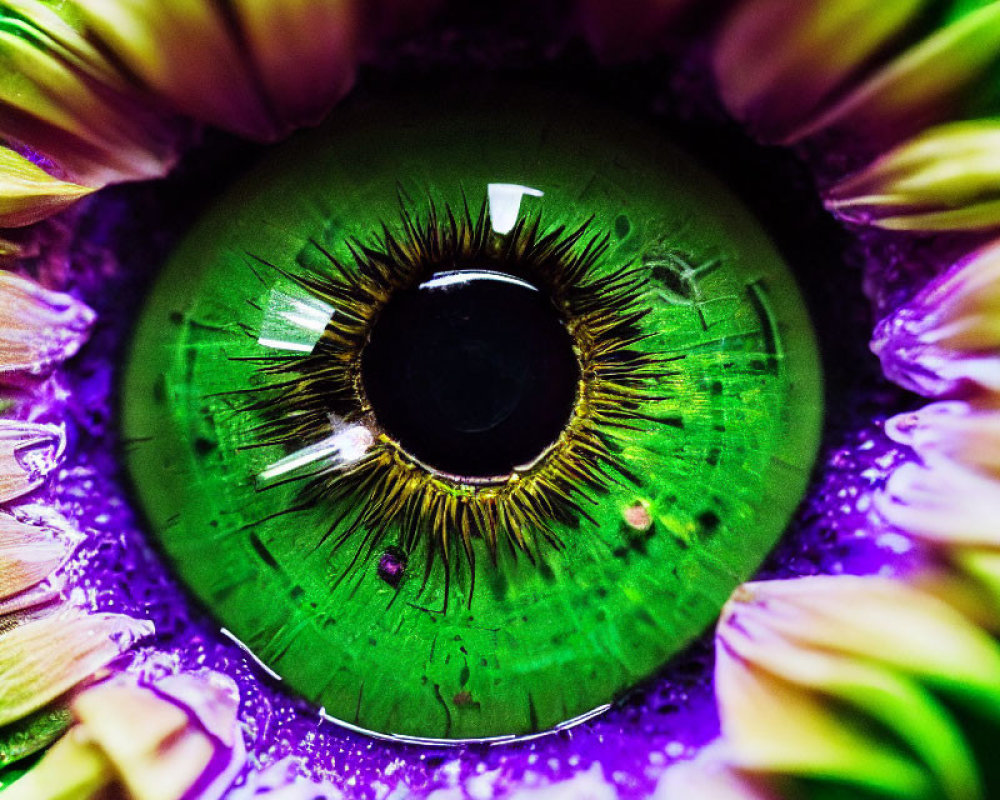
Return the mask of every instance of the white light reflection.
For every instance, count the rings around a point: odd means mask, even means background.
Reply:
[[[522,735],[511,734],[488,737],[451,739],[420,737],[396,733],[384,733],[364,728],[329,714],[324,707],[320,708],[318,714],[321,719],[353,732],[380,740],[411,745],[441,748],[452,748],[473,745],[484,745],[493,746],[527,742],[548,736],[553,733],[567,731],[602,715],[612,708],[612,704],[604,704],[544,731]]]
[[[219,631],[236,644],[258,667],[276,681],[282,681],[283,679],[279,674],[269,667],[242,641],[227,629],[223,627]]]
[[[333,307],[322,301],[305,293],[296,296],[275,288],[271,291],[261,326],[260,334],[257,341],[262,346],[275,349],[311,354],[335,312]]]
[[[366,426],[359,424],[347,425],[338,415],[330,414],[330,420],[333,433],[322,440],[295,452],[277,461],[258,474],[258,482],[267,482],[315,463],[326,460],[326,468],[332,469],[351,464],[361,459],[374,443],[374,434]]]
[[[515,227],[518,218],[523,197],[528,196],[540,198],[544,196],[544,192],[534,188],[516,184],[492,183],[488,185],[488,196],[490,208],[490,215],[493,228],[496,233],[507,234]]]
[[[458,270],[435,273],[430,279],[419,286],[420,289],[440,289],[460,285],[464,285],[477,280],[486,280],[497,281],[514,285],[534,291],[538,291],[537,287],[514,276],[505,273],[486,270]]]

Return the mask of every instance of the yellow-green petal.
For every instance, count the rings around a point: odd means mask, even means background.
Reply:
[[[95,673],[133,645],[137,640],[153,634],[152,623],[116,614],[90,614],[71,608],[64,608],[54,612],[29,617],[0,634],[0,726],[13,722],[43,707]]]
[[[766,615],[746,620],[737,607],[719,628],[718,639],[745,663],[746,668],[763,670],[808,692],[816,692],[856,708],[892,732],[918,755],[936,779],[944,798],[963,800],[982,797],[982,787],[975,761],[956,723],[947,711],[916,682],[904,675],[857,658],[797,644],[768,628]],[[759,735],[767,736],[769,732],[762,730]]]
[[[1000,242],[995,242],[982,248],[958,265],[941,280],[934,283],[922,297],[925,313],[918,333],[922,342],[954,352],[981,352],[994,351],[1000,348]]]
[[[23,255],[24,249],[22,245],[16,242],[0,237],[0,265],[3,265],[5,262],[15,260]]]
[[[751,0],[739,4],[724,24],[714,50],[713,65],[723,101],[730,112],[760,138],[778,142],[822,108],[842,88],[928,5],[928,0],[816,0],[805,2],[783,0]]]
[[[995,631],[1000,630],[1000,549],[972,548],[958,548],[951,552],[951,561],[961,572],[960,580],[973,586],[978,592],[979,607],[977,609],[980,613],[984,612],[989,617],[988,626]]]
[[[816,695],[782,680],[763,670],[751,668],[721,643],[716,648],[715,685],[725,747],[730,761],[742,769],[770,774],[804,776],[846,781],[869,787],[906,800],[931,799],[932,784],[928,775],[908,755],[879,741],[870,731],[838,714],[835,708]]]
[[[274,140],[301,125],[314,122],[340,99],[352,83],[360,34],[358,0],[331,0],[321,3],[304,0],[237,0],[230,5],[231,18],[219,4],[196,0],[173,0],[169,3],[150,3],[143,0],[74,0],[90,32],[104,42],[147,87],[175,109],[197,119],[256,140]]]
[[[4,800],[88,800],[99,797],[114,778],[113,770],[100,750],[81,729],[71,729],[66,735],[55,743],[35,766],[3,792]]]
[[[258,87],[251,80],[238,45],[230,37],[228,27],[214,5],[203,0],[173,0],[169,3],[151,3],[139,0],[77,0],[76,4],[93,34],[99,36],[148,87],[186,114],[244,135],[272,132],[272,124]]]
[[[175,137],[162,115],[154,114],[133,93],[126,94],[93,78],[72,61],[61,58],[58,51],[47,48],[44,38],[26,36],[23,30],[0,24],[0,138],[19,142],[48,157],[76,182],[96,188],[115,181],[162,176],[175,160]]]
[[[786,137],[784,143],[789,144],[831,128],[878,141],[897,140],[930,124],[948,119],[959,111],[967,93],[1000,62],[1000,2],[976,2],[973,8],[876,71],[831,108]]]
[[[1000,648],[993,639],[944,602],[902,582],[877,577],[817,576],[790,580],[746,583],[736,592],[723,616],[738,612],[742,619],[764,620],[768,628],[801,645],[819,648],[878,664],[966,698],[983,711],[1000,717]]]
[[[922,573],[917,579],[921,588],[933,593],[958,609],[976,624],[996,635],[1000,632],[1000,548],[948,543],[940,549],[942,558],[937,566]]]
[[[7,148],[0,147],[0,228],[20,227],[34,223],[60,211],[92,192],[92,188],[60,180],[52,176],[23,156]]]
[[[1000,226],[1000,121],[979,121],[951,123],[933,128],[898,146],[866,168],[837,184],[826,195],[827,207],[850,222],[895,230],[932,231],[988,230]]]

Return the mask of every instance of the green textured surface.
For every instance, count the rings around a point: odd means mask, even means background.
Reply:
[[[72,719],[69,709],[63,706],[45,708],[0,729],[0,769],[33,755],[50,745],[67,730]]]
[[[123,436],[130,441],[128,467],[154,533],[185,582],[219,620],[297,691],[343,721],[374,731],[427,738],[471,738],[526,734],[551,727],[610,701],[653,672],[710,624],[734,587],[750,576],[782,532],[807,483],[821,427],[821,383],[813,333],[796,286],[773,246],[748,213],[715,179],[647,129],[567,98],[505,99],[502,115],[491,102],[441,117],[418,98],[346,110],[321,130],[297,138],[233,188],[183,243],[159,278],[134,338],[123,393]],[[474,596],[468,606],[468,567],[456,557],[446,609],[443,568],[439,562],[422,594],[420,575],[405,578],[397,592],[376,577],[379,549],[333,587],[358,550],[318,544],[335,510],[324,507],[267,520],[297,501],[294,484],[258,493],[251,478],[285,453],[272,448],[241,450],[256,420],[215,395],[256,381],[253,364],[231,358],[266,354],[240,326],[257,331],[269,291],[250,270],[249,253],[291,270],[310,266],[305,241],[315,236],[346,259],[345,238],[370,236],[381,222],[398,220],[400,191],[416,199],[478,207],[490,182],[518,183],[544,190],[544,199],[525,198],[524,211],[541,211],[546,225],[578,224],[590,217],[613,238],[605,268],[640,262],[649,270],[646,348],[685,355],[661,387],[672,398],[650,411],[665,420],[628,434],[622,453],[642,485],[611,485],[591,511],[599,523],[561,530],[566,550],[541,553],[542,567],[503,554],[497,567],[480,551]],[[642,534],[625,525],[622,511],[638,502],[648,507],[654,524]],[[677,269],[678,251],[697,271]]]

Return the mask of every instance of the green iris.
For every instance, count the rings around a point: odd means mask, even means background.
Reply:
[[[735,586],[750,576],[780,535],[806,488],[821,426],[821,380],[813,333],[794,279],[754,219],[712,176],[644,127],[564,97],[523,97],[481,99],[441,117],[419,96],[357,107],[281,149],[230,191],[183,242],[160,277],[135,335],[123,393],[123,436],[135,442],[127,463],[153,532],[183,579],[215,617],[296,691],[339,720],[380,734],[429,739],[473,739],[528,734],[554,727],[601,707],[650,675],[709,625]]]

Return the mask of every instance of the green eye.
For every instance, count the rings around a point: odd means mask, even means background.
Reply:
[[[751,215],[712,176],[643,126],[563,97],[511,97],[502,106],[479,99],[441,118],[424,97],[361,105],[281,148],[228,193],[188,235],[160,276],[135,334],[124,384],[122,422],[131,476],[155,537],[187,585],[217,619],[294,690],[338,720],[381,735],[427,740],[514,737],[558,727],[600,709],[654,672],[709,625],[733,589],[754,572],[783,530],[806,488],[821,427],[821,376],[812,329],[790,272]]]

